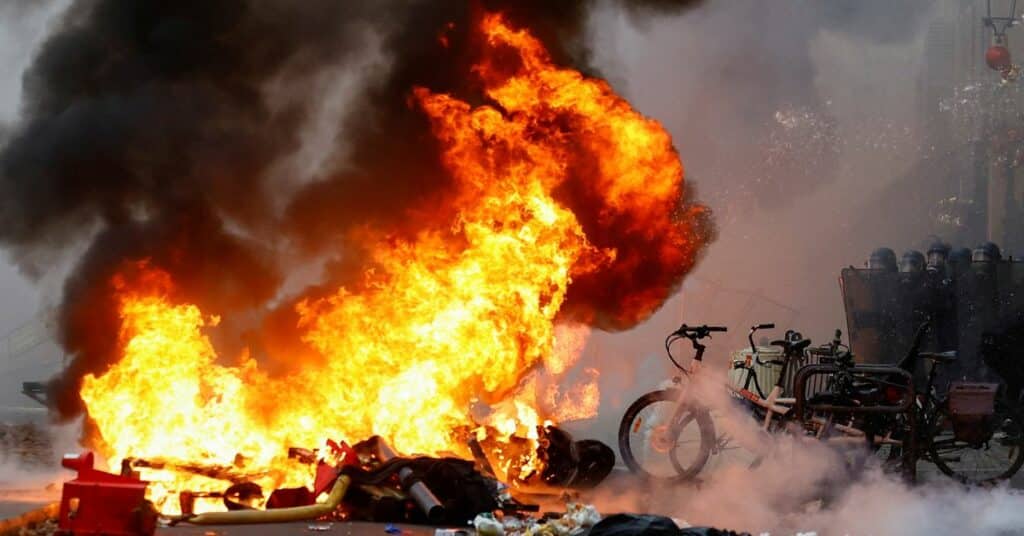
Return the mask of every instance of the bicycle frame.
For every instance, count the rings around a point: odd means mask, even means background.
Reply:
[[[765,412],[765,416],[760,426],[763,431],[770,431],[771,424],[777,417],[781,418],[790,412],[795,399],[782,397],[783,387],[790,358],[786,357],[783,362],[779,377],[766,398],[757,382],[755,371],[749,366],[743,367],[747,372],[747,377],[744,388],[740,388],[729,382],[723,382],[727,389],[762,408]],[[696,378],[702,369],[702,362],[706,346],[700,343],[696,338],[680,336],[673,334],[666,339],[666,351],[673,364],[686,375]],[[688,368],[679,365],[671,351],[671,344],[681,338],[689,338],[696,352]],[[771,329],[774,325],[763,324],[758,326],[753,326],[748,335],[751,346],[753,359],[760,364],[768,364],[759,360],[759,351],[753,343],[753,334],[759,329]],[[685,391],[680,399],[680,410],[684,406],[687,399]],[[747,387],[752,380],[758,393],[751,392]],[[679,384],[679,377],[673,379]]]
[[[787,414],[791,409],[796,399],[792,398],[782,397],[782,387],[778,385],[774,386],[767,396],[749,390],[746,385],[741,388],[729,382],[725,383],[726,388],[735,394],[755,404],[765,410],[766,414],[761,426],[764,429],[768,429],[773,418],[777,415],[781,416]],[[756,381],[755,373],[752,368],[743,367],[747,372],[748,384],[751,377]]]
[[[853,367],[855,373],[888,377],[895,375],[903,377],[907,382],[907,395],[896,405],[884,404],[861,407],[819,403],[807,404],[805,394],[808,379],[816,375],[835,374],[843,370],[842,366],[835,364],[818,364],[803,366],[796,374],[794,381],[794,391],[796,402],[794,409],[795,418],[800,421],[807,421],[806,411],[821,412],[830,415],[837,413],[852,415],[891,414],[906,414],[908,418],[908,433],[905,441],[894,440],[889,436],[874,439],[877,444],[886,443],[903,446],[903,472],[911,483],[916,479],[916,472],[918,432],[917,406],[919,402],[914,390],[912,374],[902,368],[890,365],[857,365]],[[834,425],[837,430],[849,436],[867,437],[866,432],[852,426],[828,422],[824,425]]]
[[[647,393],[631,405],[620,424],[619,439],[624,460],[632,471],[643,472],[633,454],[630,437],[637,432],[641,420],[637,419],[640,411],[654,403],[669,402],[671,410],[667,420],[645,432],[641,441],[655,445],[673,445],[678,435],[695,421],[700,432],[701,444],[693,468],[682,469],[675,457],[671,458],[679,478],[691,478],[705,465],[708,455],[726,450],[733,441],[756,456],[755,464],[769,455],[779,444],[761,439],[761,434],[786,434],[802,440],[864,445],[865,432],[842,424],[856,424],[849,422],[832,426],[830,415],[825,415],[828,421],[818,424],[793,420],[797,397],[785,398],[781,395],[788,376],[787,371],[810,343],[798,335],[792,336],[788,332],[784,341],[776,343],[785,348],[781,360],[762,361],[758,347],[753,342],[753,334],[759,329],[772,329],[775,325],[765,324],[752,327],[748,336],[752,351],[746,362],[733,362],[733,368],[743,368],[746,375],[742,384],[719,380],[715,382],[726,386],[731,396],[746,399],[745,411],[757,419],[756,436],[732,427],[726,427],[738,435],[716,432],[711,420],[713,407],[706,404],[700,386],[688,382],[683,386],[682,375],[699,380],[704,372],[703,358],[706,348],[701,341],[713,332],[727,331],[725,327],[707,326],[688,326],[684,324],[665,339],[666,354],[681,374],[673,377],[674,387]],[[781,365],[781,372],[766,397],[752,367],[753,360],[760,365]],[[672,345],[684,338],[690,340],[694,350],[693,358],[683,366],[672,353]],[[830,430],[839,431],[834,435],[823,433]],[[751,382],[758,393],[750,392]],[[809,435],[808,430],[818,432]]]
[[[782,397],[786,375],[794,356],[787,355],[782,358],[779,376],[768,395],[764,396],[752,365],[752,361],[762,365],[771,364],[760,360],[758,347],[753,343],[753,334],[762,326],[753,326],[747,336],[751,347],[751,356],[746,363],[732,366],[745,370],[746,377],[741,388],[729,381],[723,383],[730,392],[750,402],[765,412],[758,429],[771,433],[773,422],[780,426],[787,422],[797,422],[817,427],[816,439],[832,443],[864,441],[867,432],[846,424],[832,422],[831,413],[851,413],[851,407],[816,404],[810,408],[805,402],[807,379],[816,374],[833,374],[841,369],[835,364],[808,365],[800,368],[796,373],[793,397]],[[671,353],[670,344],[675,341],[670,337],[665,343],[671,360],[685,375],[696,377],[700,374],[705,346],[691,338],[696,353],[688,368],[680,366]],[[862,413],[907,413],[917,396],[911,391],[899,406],[867,410]],[[893,374],[906,378],[909,383],[912,375],[902,369],[890,366],[879,366],[875,368],[858,368],[858,372]],[[807,418],[805,412],[809,409],[831,415],[828,419]],[[684,391],[680,400],[679,413],[692,402]],[[875,440],[900,445],[904,443],[888,437]],[[829,429],[839,432],[843,436],[831,437],[824,436]],[[912,416],[910,420],[916,444],[916,419]],[[718,444],[728,443],[729,439],[723,435]],[[749,389],[751,382],[756,389],[756,393]]]
[[[755,330],[771,325],[753,326],[748,337],[753,352],[743,361],[733,361],[733,369],[743,369],[743,382],[722,382],[730,393],[748,402],[744,409],[759,420],[758,433],[786,433],[803,440],[815,440],[837,445],[844,443],[866,450],[869,438],[874,446],[889,445],[902,448],[902,467],[907,480],[915,481],[918,459],[936,463],[942,471],[954,477],[956,470],[948,468],[946,455],[940,450],[948,441],[937,436],[948,402],[935,388],[937,373],[949,356],[920,353],[919,347],[928,325],[923,324],[905,358],[895,365],[855,365],[848,351],[840,354],[841,345],[838,332],[832,347],[833,362],[801,366],[793,376],[793,398],[782,398],[788,367],[810,343],[795,335],[777,343],[784,347],[783,359],[776,361],[761,361],[758,347],[752,342]],[[668,389],[649,393],[633,404],[620,426],[620,447],[631,453],[624,431],[641,409],[654,402],[672,402],[673,411],[669,425],[657,433],[672,440],[696,418],[702,439],[700,466],[693,471],[699,472],[709,454],[721,452],[735,439],[738,445],[757,454],[758,460],[763,459],[763,445],[772,450],[773,444],[750,436],[751,445],[742,437],[717,433],[710,420],[711,407],[703,403],[699,390],[694,385],[680,386],[682,378],[676,375],[672,398],[662,398]],[[690,327],[684,325],[665,340],[668,357],[683,375],[699,378],[703,371],[703,356],[706,349],[700,340],[727,328],[706,326]],[[756,375],[752,361],[761,365],[778,364],[783,368],[770,392],[765,397]],[[672,353],[672,344],[684,338],[690,339],[696,353],[690,363],[682,367]],[[811,377],[829,375],[828,390],[808,400],[808,382]],[[914,380],[919,361],[932,359],[923,391],[918,391]],[[1016,471],[1022,462],[1019,456],[1009,470]],[[900,399],[892,397],[891,388],[900,388]],[[677,461],[671,458],[681,476],[687,478]],[[757,392],[750,391],[751,383]],[[1017,430],[1024,429],[1018,422]]]

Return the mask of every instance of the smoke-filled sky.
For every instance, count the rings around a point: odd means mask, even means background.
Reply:
[[[0,3],[0,141],[5,138],[11,124],[16,121],[21,99],[21,75],[33,57],[34,51],[46,33],[49,21],[65,6],[66,2],[31,2],[18,0]],[[0,264],[0,291],[4,299],[0,302],[0,333],[6,333],[29,319],[36,311],[39,295],[34,285],[20,275],[14,263],[6,256]]]
[[[622,408],[670,374],[660,341],[679,322],[728,324],[732,332],[711,342],[711,355],[719,357],[745,346],[745,326],[774,321],[781,329],[794,328],[820,343],[845,324],[837,279],[841,267],[862,264],[873,247],[888,245],[898,251],[919,246],[928,239],[920,213],[878,209],[874,204],[921,159],[917,83],[924,59],[924,31],[936,14],[923,2],[775,2],[769,10],[759,1],[709,2],[680,17],[662,18],[639,25],[610,11],[603,12],[592,20],[596,62],[637,109],[662,120],[671,132],[700,198],[715,210],[719,236],[677,297],[647,323],[624,335],[594,335],[585,355],[605,373],[602,377],[602,415],[582,429],[614,444],[614,431]]]
[[[427,139],[405,138],[387,151],[377,148],[393,129],[423,129],[422,119],[385,106],[414,81],[436,82],[443,91],[455,66],[435,64],[422,44],[437,37],[413,30],[465,10],[423,9],[426,4],[453,6],[458,2],[252,2],[245,0],[172,3],[182,10],[219,7],[200,16],[199,34],[175,23],[155,24],[143,40],[118,8],[146,2],[47,0],[0,0],[0,240],[6,248],[0,272],[0,334],[28,320],[41,307],[56,306],[77,288],[65,275],[103,273],[107,254],[129,253],[154,237],[174,244],[179,214],[189,215],[189,232],[210,239],[187,259],[221,258],[199,266],[196,284],[219,277],[224,267],[244,267],[244,286],[215,288],[219,300],[237,306],[287,295],[322,277],[343,281],[358,264],[344,256],[323,261],[322,252],[338,238],[331,229],[386,216],[370,210],[384,199],[401,205],[443,182]],[[518,2],[523,19],[537,16],[545,41],[561,44],[555,55],[605,79],[637,109],[663,123],[672,135],[696,194],[715,214],[717,238],[677,295],[647,322],[627,332],[593,335],[580,366],[601,369],[601,417],[571,429],[615,445],[614,433],[624,406],[667,376],[660,341],[679,321],[729,324],[734,332],[712,341],[711,360],[742,345],[742,326],[768,321],[801,331],[819,342],[845,323],[836,279],[842,266],[862,263],[873,247],[920,248],[928,238],[927,216],[910,210],[909,199],[883,199],[927,155],[921,130],[920,78],[925,60],[924,32],[938,17],[937,5],[961,0],[598,0]],[[863,487],[833,521],[847,527],[904,532],[913,525],[922,535],[967,522],[993,533],[1020,525],[1001,514],[1020,511],[1003,497],[940,491],[923,499],[887,483]],[[703,521],[757,526],[768,523],[740,484],[719,480],[728,493],[702,492]],[[17,381],[40,378],[42,367],[2,375],[0,404],[16,403]],[[912,503],[940,505],[932,510],[901,508],[908,518],[862,515]],[[417,183],[391,183],[381,177],[401,177],[409,164],[423,172]],[[247,13],[240,26],[232,7],[255,5],[282,8]],[[792,470],[755,477],[792,487]],[[285,266],[264,261],[283,252],[295,261]],[[259,224],[261,212],[275,213],[274,230]],[[104,6],[107,17],[88,18],[87,6]],[[119,225],[137,218],[139,210],[155,225]],[[140,19],[168,21],[140,7]],[[259,240],[281,232],[287,244]],[[223,40],[202,40],[230,27]],[[172,175],[180,188],[160,189]],[[983,519],[958,514],[987,511]],[[104,234],[104,224],[125,232]],[[39,136],[15,139],[31,129]],[[295,227],[314,232],[287,235]]]
[[[429,17],[461,16],[462,8],[435,14],[414,1],[398,11],[386,11],[380,2],[310,2],[276,11],[231,11],[249,2],[197,3],[199,27],[177,26],[142,8],[132,16],[159,21],[140,46],[127,46],[137,30],[121,18],[117,2],[50,2],[7,1],[0,6],[0,136],[4,137],[0,236],[8,248],[0,283],[0,332],[15,327],[41,307],[39,295],[55,306],[76,284],[63,285],[63,277],[85,252],[76,274],[106,270],[104,254],[133,251],[154,236],[173,243],[181,214],[188,214],[189,232],[210,238],[193,258],[223,257],[198,267],[196,279],[218,278],[224,266],[243,267],[245,293],[233,286],[215,289],[218,299],[232,303],[271,298],[284,279],[307,279],[320,268],[305,265],[331,243],[330,226],[346,226],[381,216],[364,208],[419,196],[442,181],[428,144],[413,137],[382,153],[378,141],[395,129],[423,129],[422,120],[384,106],[413,81],[446,83],[446,68],[416,54],[425,36],[391,30],[431,26]],[[843,319],[835,281],[840,266],[860,263],[874,245],[887,242],[899,251],[925,238],[899,235],[899,220],[861,232],[865,203],[914,162],[917,142],[916,78],[923,58],[922,30],[933,15],[929,0],[893,3],[886,0],[705,1],[567,2],[558,9],[520,2],[520,18],[539,21],[539,33],[561,45],[556,54],[592,73],[602,74],[641,111],[666,124],[701,199],[715,210],[719,236],[686,288],[693,292],[683,304],[677,299],[638,333],[655,337],[648,346],[628,334],[598,338],[602,353],[656,351],[656,335],[680,319],[734,324],[772,320],[820,337]],[[278,213],[274,230],[304,229],[290,238],[286,250],[299,260],[286,268],[269,262],[261,213]],[[401,176],[411,161],[421,169],[420,182],[389,184],[380,177]],[[349,259],[337,257],[327,264],[332,277],[345,278]],[[144,211],[152,225],[121,226],[136,219],[136,211]],[[205,42],[221,28],[233,28],[223,40]],[[178,3],[184,19],[192,20],[187,1]],[[90,5],[110,13],[89,14]],[[350,114],[356,106],[374,113]]]

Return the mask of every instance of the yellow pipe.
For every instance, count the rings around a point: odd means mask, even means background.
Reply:
[[[325,502],[304,506],[264,510],[240,510],[224,512],[213,512],[201,514],[182,520],[189,523],[199,525],[242,524],[279,523],[313,519],[326,515],[334,511],[344,498],[351,481],[349,476],[343,475],[337,478]]]

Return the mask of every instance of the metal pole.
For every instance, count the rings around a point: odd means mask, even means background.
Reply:
[[[441,521],[445,515],[445,509],[443,505],[427,486],[417,477],[409,467],[403,467],[398,473],[400,484],[430,521],[436,523]],[[376,436],[377,457],[383,462],[396,458],[397,454],[381,437]]]

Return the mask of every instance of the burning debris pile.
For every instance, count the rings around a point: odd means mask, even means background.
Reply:
[[[256,236],[267,229],[229,207],[189,206],[193,180],[217,169],[181,179],[182,205],[168,212],[161,199],[133,196],[123,218],[108,219],[68,285],[63,319],[65,344],[78,356],[73,366],[51,386],[61,411],[72,413],[79,402],[89,418],[86,441],[114,467],[141,474],[157,510],[168,515],[224,508],[223,500],[207,507],[202,499],[245,484],[260,490],[297,489],[315,479],[315,467],[290,453],[335,439],[353,444],[379,435],[402,454],[487,461],[497,479],[515,486],[590,485],[604,477],[615,458],[604,445],[566,440],[554,423],[595,415],[599,397],[596,371],[587,371],[582,382],[564,386],[590,328],[623,329],[645,319],[671,295],[712,236],[708,212],[684,188],[682,165],[667,133],[658,123],[639,114],[605,82],[564,66],[564,57],[529,30],[530,8],[489,11],[474,4],[440,25],[429,46],[460,69],[444,80],[412,76],[400,90],[403,119],[427,127],[373,139],[416,144],[415,156],[428,151],[422,169],[384,165],[366,172],[382,181],[432,182],[428,191],[395,206],[398,216],[343,223],[328,214],[288,240],[321,252],[331,246],[345,250],[337,274],[270,309],[277,263],[242,235]],[[8,183],[36,172],[22,158],[30,136],[47,133],[42,119],[14,140],[0,159]],[[326,197],[316,189],[369,180],[342,177],[322,181],[299,193],[285,216],[302,220]],[[335,243],[312,236],[333,222]],[[267,321],[243,330],[241,320],[255,313]],[[48,180],[70,170],[58,166],[46,172]],[[117,7],[101,1],[92,16]],[[343,199],[336,209],[361,211]],[[266,507],[269,499],[261,496],[249,506]],[[197,194],[204,202],[223,193]],[[147,147],[134,146],[133,159]]]

